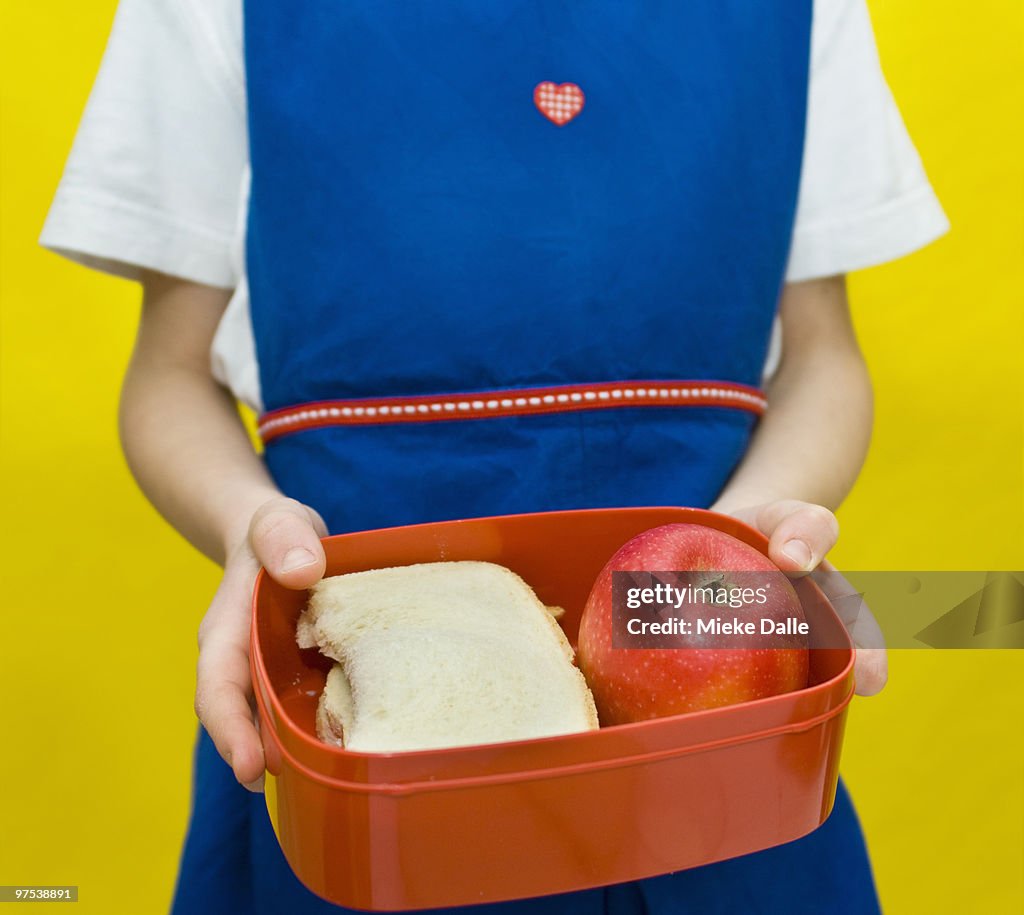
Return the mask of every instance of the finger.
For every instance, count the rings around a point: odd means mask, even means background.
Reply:
[[[246,783],[242,786],[251,792],[261,794],[265,793],[265,775],[261,775],[256,781],[250,783]]]
[[[887,683],[888,675],[887,652],[883,649],[867,649],[857,648],[856,653],[854,674],[855,678],[855,691],[857,695],[866,696],[873,696],[880,692]]]
[[[255,793],[264,793],[265,779],[265,771],[263,771],[255,781],[244,783],[243,786],[249,791]],[[254,702],[250,701],[250,709],[255,728],[260,738],[262,747],[262,736],[260,732],[260,720]],[[264,759],[266,754],[264,747]]]
[[[283,498],[266,503],[254,514],[249,531],[250,544],[257,559],[274,579],[287,587],[301,589],[310,587],[323,576],[326,566],[325,554],[319,537],[326,534],[326,527],[318,514],[295,500]]]
[[[261,740],[255,727],[249,703],[249,673],[247,653],[238,646],[215,635],[202,646],[197,668],[196,713],[222,757],[232,768],[236,778],[242,784],[252,783],[260,777],[265,767]]]
[[[243,783],[243,787],[254,793],[264,793],[265,787],[265,778],[266,772],[262,772],[258,778],[253,782]],[[260,737],[262,746],[262,732],[260,720],[254,701],[250,701],[250,706],[252,713],[255,728]],[[265,744],[263,749],[265,760],[267,755]]]
[[[220,754],[232,767],[238,780],[245,784],[257,780],[264,769],[262,744],[255,727],[249,701],[251,686],[248,652],[249,629],[248,601],[256,565],[252,563],[242,567],[236,564],[226,571],[224,580],[199,628],[199,652],[195,701],[195,712],[213,740]]]
[[[282,759],[280,747],[276,744],[271,732],[264,734],[258,714],[254,714],[255,725],[262,741],[266,772],[273,776],[280,776],[282,769]]]
[[[759,509],[757,517],[757,527],[769,537],[769,556],[780,569],[789,573],[807,573],[817,567],[837,541],[839,530],[838,523],[833,513],[823,506],[792,500],[768,503]]]
[[[869,696],[879,693],[887,682],[888,672],[884,636],[873,614],[860,593],[826,560],[813,574],[813,578],[832,604],[848,632],[855,646],[855,691],[858,695]]]
[[[884,636],[873,614],[867,605],[862,594],[829,562],[825,559],[811,577],[829,600],[849,634],[856,647],[863,649],[884,649],[885,644]]]

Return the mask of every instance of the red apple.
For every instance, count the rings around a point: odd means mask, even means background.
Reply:
[[[724,532],[697,524],[669,524],[643,532],[623,545],[601,571],[585,606],[579,631],[577,662],[593,693],[602,726],[690,712],[757,699],[803,688],[808,682],[807,624],[797,595],[786,576],[758,550]],[[632,616],[621,605],[618,615],[613,614],[613,572],[691,572],[690,582],[728,590],[766,588],[740,607],[683,600],[685,589],[681,588],[669,613],[682,621],[671,626],[687,631],[648,638],[643,644],[669,647],[613,647],[613,623],[618,626],[617,643],[634,646],[642,641],[627,634],[624,621]],[[716,617],[728,629],[739,623],[739,635],[723,635],[714,629]],[[654,616],[648,606],[645,619],[668,619]],[[635,601],[642,595],[635,588]]]

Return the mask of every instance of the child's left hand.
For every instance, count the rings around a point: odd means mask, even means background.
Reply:
[[[852,586],[824,557],[835,544],[838,537],[838,523],[833,513],[822,506],[796,500],[780,500],[744,508],[730,508],[724,512],[750,525],[769,537],[769,557],[784,571],[793,576],[809,574],[835,606],[856,647],[855,673],[856,693],[865,696],[875,695],[884,687],[887,679],[887,659],[883,636],[872,614]]]

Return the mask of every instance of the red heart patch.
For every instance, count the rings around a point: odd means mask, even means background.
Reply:
[[[552,82],[546,81],[537,85],[534,91],[534,100],[535,104],[542,114],[559,127],[571,121],[582,109],[584,104],[584,95],[580,87],[573,83],[564,83],[558,86]]]

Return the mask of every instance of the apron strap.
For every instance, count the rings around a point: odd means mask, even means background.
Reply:
[[[764,393],[758,388],[743,384],[713,380],[631,380],[468,392],[320,401],[280,408],[263,414],[257,425],[264,445],[284,435],[309,429],[336,426],[479,419],[503,416],[628,407],[720,407],[744,410],[761,416],[767,404]]]

